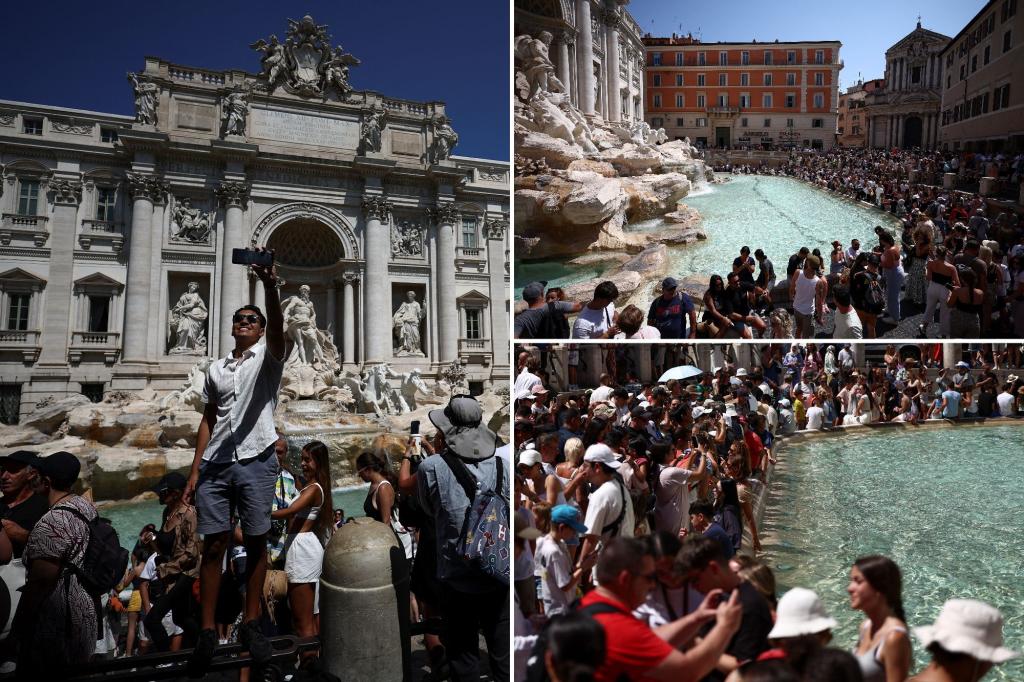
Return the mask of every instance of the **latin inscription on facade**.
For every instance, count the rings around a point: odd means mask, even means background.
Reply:
[[[254,108],[251,115],[252,127],[251,137],[276,140],[293,143],[343,148],[355,150],[359,145],[359,124],[354,121],[346,121],[324,116],[314,116],[283,111]]]
[[[423,152],[421,136],[419,134],[399,131],[392,131],[391,135],[392,145],[391,153],[403,155],[420,156]]]
[[[209,105],[178,101],[177,106],[177,119],[176,123],[179,128],[188,128],[207,131],[212,131],[214,127],[215,118],[213,106]]]

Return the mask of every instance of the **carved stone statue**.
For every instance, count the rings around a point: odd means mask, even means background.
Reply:
[[[139,80],[138,75],[134,73],[128,73],[128,79],[133,85],[135,96],[136,121],[144,124],[155,125],[157,121],[157,100],[160,87],[154,83]]]
[[[332,86],[336,87],[340,98],[344,99],[353,89],[348,81],[349,67],[353,65],[357,65],[361,62],[350,54],[344,53],[341,47],[337,45],[324,64],[324,82],[323,89],[326,97],[327,90]]]
[[[209,358],[202,358],[190,369],[187,378],[181,387],[164,398],[161,403],[161,407],[165,409],[173,409],[190,408],[201,413],[206,405],[203,397],[207,371],[214,361]]]
[[[286,55],[284,47],[275,35],[271,35],[269,43],[261,39],[249,47],[263,53],[261,60],[261,75],[267,79],[269,89],[272,91],[277,84],[285,75]]]
[[[393,256],[418,257],[423,255],[423,229],[417,222],[405,221],[396,224],[393,220],[391,230],[392,243],[391,247]]]
[[[450,124],[450,120],[444,116],[440,116],[432,122],[433,134],[433,142],[431,148],[433,162],[437,162],[445,160],[449,158],[452,151],[459,141],[459,137]]]
[[[549,56],[549,51],[553,36],[547,31],[542,31],[536,39],[526,34],[515,37],[515,54],[519,70],[521,70],[529,84],[529,91],[526,98],[527,102],[544,93],[565,93],[565,87],[555,74],[555,68]]]
[[[386,112],[382,111],[369,111],[366,116],[362,121],[360,134],[362,147],[364,152],[380,152],[382,145],[382,132],[385,125]]]
[[[401,396],[390,384],[389,378],[397,376],[385,362],[365,369],[360,379],[360,395],[365,409],[374,413],[379,417],[398,414],[402,413],[398,400]]]
[[[213,212],[204,212],[192,207],[189,197],[185,197],[178,201],[173,214],[173,222],[178,228],[170,237],[175,241],[185,241],[195,243],[208,243],[210,234],[215,220]]]
[[[262,53],[260,76],[266,80],[270,93],[281,83],[289,92],[305,97],[322,96],[325,100],[332,89],[337,92],[339,99],[343,99],[353,90],[348,81],[349,67],[361,63],[352,55],[344,52],[340,45],[332,48],[326,25],[318,24],[308,14],[299,20],[288,19],[289,26],[285,43],[280,43],[275,35],[270,35],[269,42],[261,39],[249,46]]]
[[[169,325],[171,337],[169,355],[187,354],[205,355],[207,344],[205,333],[205,327],[208,316],[208,309],[198,292],[200,287],[197,282],[189,282],[186,292],[182,294],[175,305],[170,309]]]
[[[406,295],[407,299],[393,315],[393,329],[397,344],[395,351],[396,356],[422,356],[420,326],[426,315],[425,308],[417,301],[415,292],[409,290]]]
[[[244,136],[246,132],[246,122],[249,109],[248,93],[244,91],[235,91],[225,97],[222,107],[223,132],[225,136],[237,135]]]
[[[282,310],[285,321],[285,331],[294,344],[291,353],[286,361],[286,365],[298,364],[318,367],[325,362],[324,352],[321,346],[317,332],[315,311],[314,306],[309,296],[310,290],[306,284],[299,287],[299,295],[288,298],[282,305]]]
[[[417,392],[427,395],[431,395],[431,391],[426,385],[421,376],[421,369],[415,368],[409,372],[400,374],[400,392],[406,406],[409,411],[413,411],[417,409],[416,396]]]

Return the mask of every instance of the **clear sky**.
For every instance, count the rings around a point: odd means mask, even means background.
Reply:
[[[444,101],[460,141],[454,154],[504,160],[509,160],[510,84],[509,4],[490,0],[447,0],[443,2],[330,0],[295,2],[288,0],[176,0],[172,2],[141,2],[124,0],[6,3],[0,14],[0,41],[4,46],[4,68],[0,70],[0,99],[21,101],[133,115],[133,94],[125,72],[142,70],[147,54],[192,67],[260,71],[259,54],[248,45],[273,33],[284,40],[288,18],[299,19],[308,12],[319,24],[326,24],[334,42],[363,61],[350,71],[350,82],[356,90],[372,90],[398,98]]]
[[[884,77],[885,51],[913,30],[920,14],[923,28],[953,37],[986,5],[985,0],[856,0],[848,2],[823,2],[811,0],[787,0],[781,3],[723,1],[706,3],[694,3],[675,0],[632,0],[626,7],[644,31],[659,37],[691,33],[706,43],[718,41],[740,42],[755,39],[759,42],[811,40],[839,40],[842,44],[840,56],[845,66],[840,72],[840,85],[844,89],[858,81],[858,72],[864,80]]]

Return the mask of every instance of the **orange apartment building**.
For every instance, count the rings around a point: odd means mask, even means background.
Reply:
[[[703,43],[689,36],[673,36],[669,38],[645,37],[645,119],[654,128],[664,128],[669,138],[689,138],[695,145],[718,148],[739,147],[768,148],[808,147],[828,150],[835,144],[838,108],[838,74],[843,65],[839,58],[841,43],[837,41],[776,42],[768,43]]]
[[[884,79],[875,79],[867,81],[860,81],[847,89],[845,93],[839,96],[837,131],[837,144],[842,147],[865,147],[867,143],[867,117],[864,110],[868,93],[884,88],[885,83]]]

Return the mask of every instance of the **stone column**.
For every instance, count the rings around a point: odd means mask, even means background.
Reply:
[[[862,368],[865,366],[866,357],[865,356],[866,345],[862,343],[856,343],[851,345],[851,350],[853,351],[855,367]]]
[[[345,364],[354,364],[358,361],[355,356],[355,336],[356,322],[355,307],[354,286],[357,281],[357,276],[353,274],[344,274],[343,279],[343,349],[343,360]]]
[[[959,362],[962,358],[962,345],[955,343],[943,343],[943,368],[954,368],[957,362]]]
[[[369,363],[387,362],[392,357],[391,298],[387,271],[390,252],[390,224],[392,205],[382,195],[364,196],[363,209],[365,217],[364,239],[366,267],[364,292],[366,312],[364,326],[365,359]]]
[[[590,0],[576,0],[576,23],[579,42],[576,59],[578,97],[577,106],[584,115],[593,115],[595,110],[594,95],[593,52],[593,39],[591,28]]]
[[[571,33],[564,31],[557,35],[556,39],[558,47],[558,76],[564,87],[567,94],[571,92],[569,54],[568,46],[571,41]]]
[[[486,239],[489,280],[489,305],[490,313],[489,328],[491,343],[491,351],[495,368],[500,367],[506,368],[510,365],[509,348],[509,331],[508,312],[505,305],[508,288],[505,281],[507,259],[505,245],[505,237],[508,227],[508,221],[503,216],[485,220],[484,231]],[[507,376],[507,370],[502,371]]]
[[[453,203],[440,204],[434,209],[428,209],[428,217],[436,223],[437,245],[437,261],[436,265],[437,281],[437,308],[435,312],[436,322],[438,326],[438,349],[432,360],[439,364],[448,364],[457,357],[459,336],[458,313],[456,298],[455,263],[456,252],[455,245],[455,224],[458,218],[458,212]]]
[[[249,187],[245,182],[223,181],[217,190],[217,196],[225,210],[224,228],[221,241],[221,284],[219,309],[220,327],[219,333],[220,343],[217,352],[218,356],[224,356],[234,348],[234,342],[231,335],[232,313],[247,302],[243,301],[246,290],[247,269],[231,263],[232,248],[244,248],[242,230],[243,212],[249,197]]]
[[[336,305],[338,282],[332,279],[328,281],[326,292],[326,319],[323,324],[323,328],[328,329],[332,335],[336,335],[337,327]]]
[[[152,235],[152,223],[154,200],[167,191],[164,183],[154,177],[128,172],[126,176],[127,188],[133,199],[125,301],[122,355],[124,362],[143,362],[147,352],[151,318],[149,308]]]
[[[602,18],[606,28],[605,34],[606,38],[605,52],[607,62],[606,66],[607,86],[607,121],[621,121],[621,92],[620,94],[618,29],[621,19],[617,10],[608,9],[603,12]]]
[[[895,120],[895,145],[898,149],[902,146],[903,132],[903,115],[896,115]]]
[[[70,340],[70,312],[72,308],[73,258],[76,239],[77,215],[82,193],[82,182],[63,179],[50,182],[49,189],[55,196],[51,224],[51,234],[49,240],[51,265],[47,284],[43,316],[41,344],[42,348],[39,358],[40,365],[66,365]]]

